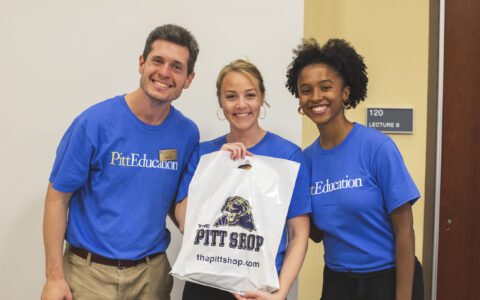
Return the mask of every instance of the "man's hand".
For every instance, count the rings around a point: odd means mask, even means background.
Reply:
[[[57,280],[48,280],[46,281],[42,291],[41,300],[73,300],[73,298],[69,287],[68,284],[65,279],[61,279]]]

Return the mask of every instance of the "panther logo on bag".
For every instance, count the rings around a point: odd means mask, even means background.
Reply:
[[[228,197],[221,209],[222,215],[215,222],[213,226],[215,227],[224,226],[239,226],[251,232],[252,231],[256,230],[255,224],[253,218],[249,201],[239,196],[234,196],[232,197]]]

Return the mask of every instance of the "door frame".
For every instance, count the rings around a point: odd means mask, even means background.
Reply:
[[[437,114],[436,143],[436,172],[435,179],[434,228],[433,255],[432,260],[432,274],[431,281],[432,285],[431,292],[431,299],[436,300],[437,292],[438,259],[439,243],[439,224],[440,216],[441,176],[442,144],[442,136],[443,114],[443,91],[444,83],[443,85],[444,75],[444,45],[445,23],[445,0],[439,0],[439,16],[438,55],[438,91]]]

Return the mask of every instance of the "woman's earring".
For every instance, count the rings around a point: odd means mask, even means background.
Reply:
[[[304,113],[301,105],[300,104],[297,110],[298,113],[303,116],[304,115],[306,114]]]
[[[226,119],[223,113],[223,109],[220,107],[218,107],[217,112],[217,117],[220,121],[224,121]],[[220,116],[223,115],[223,118]]]
[[[260,107],[260,111],[259,118],[263,120],[264,118],[265,120],[266,114],[266,109],[263,105]],[[263,109],[263,116],[262,113],[262,107]]]

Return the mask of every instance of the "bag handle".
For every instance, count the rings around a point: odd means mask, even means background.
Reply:
[[[249,170],[253,167],[251,162],[247,159],[245,160],[244,160],[238,163],[237,168],[240,169],[248,171]]]

